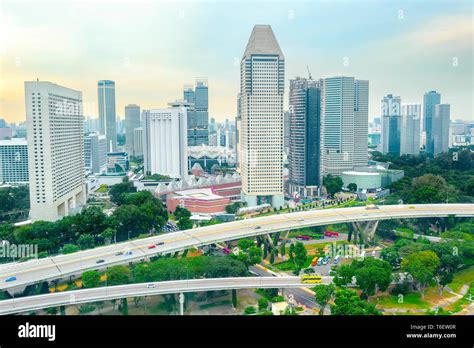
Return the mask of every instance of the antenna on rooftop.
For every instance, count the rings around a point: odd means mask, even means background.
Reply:
[[[309,71],[309,67],[307,64],[307,69],[310,81],[311,79],[312,81],[312,76],[310,70]]]

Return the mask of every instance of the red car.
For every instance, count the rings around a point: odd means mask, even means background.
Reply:
[[[156,245],[152,244],[153,245],[149,245],[148,248],[148,249],[152,249],[156,247]]]
[[[299,240],[306,240],[304,241],[310,240],[310,237],[305,235],[301,235],[303,236],[297,236],[296,239]]]
[[[325,236],[330,237],[337,237],[339,236],[339,232],[329,231],[325,231],[324,234]]]

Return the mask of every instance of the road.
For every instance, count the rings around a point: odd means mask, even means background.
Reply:
[[[274,215],[237,221],[160,235],[96,248],[79,252],[23,262],[0,265],[0,290],[9,289],[20,291],[29,284],[58,279],[63,279],[71,275],[79,275],[86,270],[103,269],[110,266],[132,262],[139,262],[154,255],[171,253],[194,247],[259,235],[308,227],[356,221],[369,221],[400,218],[438,217],[452,215],[467,217],[474,217],[474,204],[435,204],[431,205],[403,205],[381,206],[377,209],[368,209],[361,207],[314,210]],[[4,281],[9,276],[15,276],[16,280],[9,282]],[[125,251],[131,251],[132,255],[126,255]],[[151,245],[156,245],[151,249],[147,248]],[[98,265],[97,260],[104,260]],[[118,252],[125,253],[118,256]]]
[[[23,312],[51,307],[123,298],[158,295],[165,294],[230,289],[261,288],[283,288],[306,287],[314,287],[316,284],[306,284],[302,283],[300,277],[272,277],[245,277],[227,278],[197,279],[173,281],[158,282],[134,284],[69,291],[33,296],[24,297],[13,299],[0,301],[0,314],[4,315]],[[331,281],[331,277],[323,277],[323,284],[327,284]]]

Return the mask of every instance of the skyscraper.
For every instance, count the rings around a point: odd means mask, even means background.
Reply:
[[[292,194],[296,193],[302,197],[309,197],[317,195],[320,184],[320,123],[320,87],[321,81],[310,80],[300,77],[290,80],[289,109],[289,132],[288,136],[289,146],[288,164],[289,172],[289,193]]]
[[[125,107],[125,139],[126,145],[125,147],[130,156],[137,156],[134,145],[134,129],[140,127],[141,123],[140,116],[140,105],[131,104],[126,106]]]
[[[394,96],[389,94],[382,99],[382,153],[387,154],[400,155],[400,149],[401,142],[400,138],[401,134],[401,98],[398,96]]]
[[[61,218],[78,212],[85,203],[84,170],[82,92],[71,89],[48,82],[33,81],[35,82],[25,82],[25,95],[28,141],[30,196],[30,217],[33,221],[42,220],[54,221]]]
[[[96,133],[91,133],[84,136],[84,152],[85,168],[92,173],[102,173],[106,172],[107,168],[107,143],[106,136]]]
[[[115,152],[117,148],[117,133],[116,118],[115,95],[115,82],[108,80],[98,81],[98,103],[99,111],[100,133],[106,135],[107,141],[107,147],[109,152]]]
[[[185,107],[171,107],[166,109],[157,109],[145,110],[144,115],[144,150],[144,163],[145,173],[167,175],[173,178],[182,179],[186,179],[188,174],[187,161],[187,116]]]
[[[209,130],[208,103],[208,82],[206,78],[197,78],[194,91],[192,85],[185,85],[183,92],[183,99],[189,104],[187,112],[188,118],[187,122],[188,126],[188,146],[198,146],[203,144],[208,145]]]
[[[432,121],[434,114],[434,109],[436,104],[440,104],[441,100],[441,95],[435,91],[428,91],[424,96],[423,116],[424,120],[423,122],[424,128],[426,135],[426,144],[425,148],[428,155],[433,156],[434,150],[434,145],[432,133]]]
[[[239,162],[242,179],[242,198],[251,206],[264,203],[269,203],[275,207],[284,206],[283,185],[283,107],[284,85],[284,57],[270,25],[256,25],[253,29],[241,62],[240,100],[241,118],[241,130],[239,134],[239,143],[240,149]]]
[[[420,130],[421,110],[421,104],[406,104],[402,106],[401,127],[400,140],[400,154],[410,154],[415,155],[419,154],[420,150],[420,146],[421,134]]]
[[[436,104],[434,108],[434,112],[432,120],[432,131],[431,133],[432,137],[433,151],[432,155],[435,156],[440,153],[448,151],[449,145],[450,114],[450,104]]]
[[[0,140],[0,185],[3,183],[15,183],[26,184],[29,182],[28,163],[28,147],[27,140],[23,138],[14,138],[10,140]]]
[[[322,152],[322,169],[323,175],[331,174],[338,175],[345,171],[352,170],[356,167],[362,167],[367,165],[368,157],[367,149],[368,117],[368,86],[369,82],[365,80],[355,80],[354,77],[334,77],[324,79],[322,84],[321,99],[322,130],[321,134]]]

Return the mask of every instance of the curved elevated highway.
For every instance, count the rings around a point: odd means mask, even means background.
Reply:
[[[368,209],[362,207],[315,210],[274,215],[237,221],[160,235],[96,248],[84,251],[18,263],[11,263],[0,266],[0,290],[9,289],[13,292],[21,291],[26,285],[46,281],[65,278],[72,275],[78,275],[87,270],[102,269],[114,265],[136,262],[158,254],[165,254],[213,243],[233,240],[241,238],[296,229],[304,227],[373,220],[443,217],[454,215],[460,217],[474,217],[474,204],[433,204],[431,205],[393,205],[381,206],[377,209]],[[16,277],[15,281],[5,282],[6,278],[12,276]],[[148,247],[155,244],[154,248]],[[100,259],[104,262],[97,263]]]
[[[314,287],[315,284],[302,283],[299,277],[238,277],[234,278],[223,278],[199,279],[144,283],[88,289],[70,291],[47,294],[0,301],[0,314],[3,315],[23,312],[64,305],[68,305],[99,301],[133,297],[177,293],[194,292],[216,290],[254,288],[289,288]],[[323,284],[329,284],[332,277],[323,277]]]

